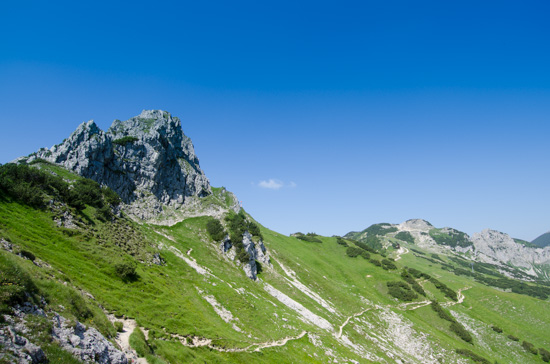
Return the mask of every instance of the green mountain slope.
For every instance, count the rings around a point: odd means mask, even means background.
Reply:
[[[208,234],[206,226],[211,217],[194,217],[170,226],[136,223],[122,216],[102,217],[100,204],[77,209],[62,203],[33,208],[3,190],[0,197],[0,226],[2,281],[2,309],[8,320],[0,325],[9,325],[11,307],[26,301],[43,308],[50,317],[55,313],[97,329],[115,345],[116,322],[143,330],[148,335],[131,335],[130,344],[150,363],[330,363],[367,363],[371,362],[402,363],[469,363],[469,357],[500,363],[543,362],[543,349],[550,349],[550,304],[548,300],[496,289],[474,277],[454,273],[464,263],[458,256],[429,253],[406,241],[383,249],[342,238],[317,236],[319,243],[285,236],[259,226],[272,264],[263,264],[256,282],[247,277],[240,262],[221,250]],[[28,339],[43,347],[50,360],[73,362],[74,358],[49,337],[47,323],[43,318]],[[214,190],[207,203],[229,204],[221,190]],[[56,192],[46,189],[42,197],[45,202]],[[7,274],[14,271],[25,272],[26,281],[18,280],[21,275]],[[432,308],[431,301],[438,301],[441,313]],[[64,170],[64,178],[79,180]],[[535,347],[536,355],[529,351],[529,342]],[[491,271],[479,274],[491,278]],[[2,350],[5,361],[9,353]],[[74,223],[67,228],[68,219]]]
[[[532,241],[531,243],[539,247],[545,247],[550,245],[550,232],[546,232],[548,233],[543,234]]]

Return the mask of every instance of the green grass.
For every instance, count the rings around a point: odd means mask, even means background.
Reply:
[[[264,265],[261,282],[248,279],[240,265],[225,258],[206,232],[207,217],[190,218],[172,226],[140,225],[129,221],[103,222],[95,219],[95,209],[87,206],[81,217],[86,230],[73,232],[57,227],[48,211],[36,210],[5,199],[0,204],[0,236],[36,256],[38,262],[46,262],[52,267],[38,267],[31,262],[2,251],[0,260],[5,268],[13,263],[32,278],[37,290],[52,307],[64,306],[63,315],[98,328],[105,336],[114,336],[117,332],[100,309],[99,304],[111,312],[136,319],[139,325],[158,334],[146,341],[140,330],[131,335],[132,345],[151,363],[211,362],[216,363],[260,363],[325,362],[330,348],[340,363],[350,359],[366,362],[353,348],[335,337],[346,318],[368,308],[363,315],[351,319],[342,332],[350,342],[361,345],[364,351],[389,362],[393,360],[370,335],[390,335],[392,326],[386,321],[388,317],[396,317],[411,327],[412,338],[447,352],[442,362],[454,362],[459,357],[455,349],[467,349],[493,362],[528,362],[536,358],[505,337],[512,334],[541,348],[550,347],[550,339],[547,328],[550,323],[550,302],[522,295],[500,291],[481,284],[469,277],[459,276],[440,268],[454,262],[444,255],[430,261],[406,254],[395,264],[398,270],[383,270],[360,256],[350,258],[336,237],[316,237],[321,243],[312,243],[283,235],[261,227],[264,242],[271,256],[272,267]],[[466,288],[464,303],[444,308],[469,329],[482,333],[481,338],[473,334],[473,345],[462,341],[449,328],[449,322],[441,319],[428,306],[409,311],[388,294],[387,281],[401,281],[401,269],[411,267],[431,275],[455,291]],[[308,335],[288,342],[285,346],[231,353],[218,352],[207,347],[193,348],[183,346],[173,335],[205,337],[218,347],[241,349],[256,343],[274,341],[290,336],[296,336],[304,329],[317,338],[318,347]],[[267,283],[330,324],[335,331],[327,331],[309,322],[266,292]],[[445,304],[450,301],[430,282],[418,278],[428,297],[419,296],[414,302],[435,299]],[[122,259],[136,263],[136,279],[124,279],[117,275],[116,266]],[[409,362],[418,361],[391,339],[387,345],[397,357]],[[231,312],[233,319],[225,323],[205,297],[213,297],[218,305]],[[172,250],[177,248],[183,256],[210,270],[210,275],[201,275]],[[332,312],[305,293],[296,281],[323,298],[337,312]],[[221,189],[214,189],[209,202],[227,206],[226,195]],[[160,266],[150,263],[154,252],[159,252],[167,264]],[[502,334],[492,331],[492,324],[503,328]],[[371,253],[371,259],[382,260],[382,255]],[[95,299],[90,299],[77,290],[89,292]],[[294,271],[296,275],[289,278],[284,269]],[[420,333],[428,334],[428,339],[420,339]],[[58,362],[64,362],[60,351]],[[51,346],[52,353],[60,350]]]

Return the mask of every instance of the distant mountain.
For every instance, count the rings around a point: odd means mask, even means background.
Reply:
[[[380,223],[372,225],[359,232],[350,232],[344,236],[349,239],[353,239],[375,248],[388,245],[395,240],[413,242],[420,247],[430,250],[436,253],[449,253],[466,255],[471,259],[481,262],[500,266],[506,274],[512,274],[508,270],[508,265],[521,270],[513,271],[514,277],[528,280],[536,277],[547,280],[548,276],[547,272],[550,265],[550,233],[541,235],[539,244],[531,243],[518,239],[514,239],[504,233],[488,229],[470,236],[463,232],[449,227],[437,228],[427,221],[420,219],[412,219],[399,224]]]
[[[550,232],[546,232],[548,233],[543,234],[535,239],[531,242],[533,244],[540,247],[546,247],[550,245]]]

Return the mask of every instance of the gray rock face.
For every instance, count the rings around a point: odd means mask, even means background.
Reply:
[[[494,230],[486,229],[481,232],[473,234],[471,238],[474,245],[474,250],[476,255],[481,258],[487,257],[504,263],[509,263],[515,266],[531,269],[530,273],[534,275],[533,264],[550,264],[550,247],[542,248],[535,248],[527,247],[515,241],[509,235]]]
[[[61,144],[48,149],[42,149],[27,158],[28,162],[40,158],[60,165],[80,175],[94,180],[109,187],[119,194],[125,204],[124,208],[125,212],[136,218],[147,220],[162,212],[164,206],[179,207],[185,204],[187,197],[201,197],[210,195],[212,191],[208,180],[201,169],[191,141],[182,131],[180,119],[162,110],[144,110],[140,115],[125,121],[115,120],[107,132],[102,131],[93,121],[83,123]]]
[[[270,263],[269,257],[262,241],[261,240],[257,243],[253,242],[251,234],[247,230],[243,235],[243,240],[244,250],[249,254],[250,258],[248,262],[244,264],[243,268],[247,276],[251,279],[256,280],[257,278],[258,268],[256,262],[257,261],[263,264],[269,265]]]
[[[59,315],[55,315],[53,321],[52,335],[60,344],[62,348],[70,352],[75,356],[85,362],[91,362],[103,364],[128,364],[126,356],[104,337],[94,328],[87,328],[79,322],[70,326],[66,319]]]
[[[45,354],[41,348],[31,342],[25,337],[17,334],[13,326],[10,325],[0,328],[0,346],[3,350],[0,354],[0,359],[4,359],[14,363],[23,364],[33,364],[46,363],[47,359]]]
[[[271,266],[269,255],[264,245],[262,239],[256,243],[252,240],[252,235],[246,230],[243,235],[243,243],[244,249],[249,255],[249,261],[243,264],[243,269],[248,278],[255,280],[257,279],[258,267],[257,262],[261,263],[262,265]],[[233,245],[227,235],[220,244],[219,248],[222,253],[227,255],[233,261],[237,255],[235,249],[231,249]]]

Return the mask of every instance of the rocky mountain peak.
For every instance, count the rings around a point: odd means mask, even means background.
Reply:
[[[427,221],[422,219],[410,219],[398,225],[400,230],[409,231],[418,231],[427,232],[434,227],[433,226],[433,225]]]
[[[141,114],[125,121],[115,120],[107,132],[102,131],[93,121],[82,123],[64,142],[49,149],[44,148],[26,158],[19,158],[31,162],[36,159],[42,159],[62,166],[84,177],[92,179],[113,189],[122,198],[126,212],[135,218],[148,220],[158,216],[168,206],[176,210],[198,198],[213,194],[209,182],[201,169],[191,141],[182,131],[180,119],[163,110],[143,110]]]

